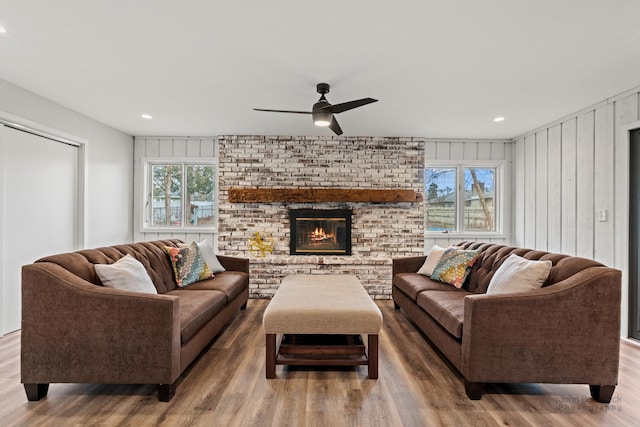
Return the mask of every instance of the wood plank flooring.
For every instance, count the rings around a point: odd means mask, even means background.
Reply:
[[[155,385],[52,384],[47,398],[37,402],[28,402],[20,382],[19,331],[0,338],[0,426],[372,426],[555,426],[559,425],[590,426],[637,426],[640,415],[640,346],[624,339],[621,350],[620,380],[611,404],[600,404],[591,399],[587,385],[545,385],[541,384],[489,385],[481,401],[472,401],[467,398],[460,378],[436,352],[401,311],[394,310],[391,300],[378,302],[385,318],[380,337],[379,380],[367,379],[367,367],[307,370],[277,367],[277,379],[265,380],[265,340],[260,321],[269,300],[250,300],[246,311],[239,314],[182,377],[175,396],[170,403],[158,402]]]

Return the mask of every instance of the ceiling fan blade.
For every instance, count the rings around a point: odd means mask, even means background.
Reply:
[[[366,105],[378,101],[377,99],[369,98],[364,98],[362,99],[356,100],[328,106],[323,108],[324,109],[329,111],[333,113],[340,113],[352,109]]]
[[[337,135],[341,135],[343,132],[338,123],[335,117],[334,115],[330,124],[329,123],[329,128]]]
[[[311,112],[305,111],[301,111],[283,110],[263,109],[254,108],[253,110],[257,111],[270,112],[288,113],[303,114],[312,114]]]

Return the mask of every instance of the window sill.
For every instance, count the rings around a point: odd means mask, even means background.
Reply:
[[[156,227],[152,228],[145,228],[141,230],[141,233],[201,233],[205,233],[212,234],[217,232],[217,228],[207,227]]]
[[[506,235],[502,233],[490,232],[479,232],[475,233],[469,232],[425,232],[424,234],[425,238],[452,239],[484,239],[482,238],[491,239],[506,239]]]

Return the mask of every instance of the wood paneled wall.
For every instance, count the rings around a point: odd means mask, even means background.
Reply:
[[[622,334],[626,337],[628,301],[627,269],[628,259],[629,130],[640,127],[640,88],[636,88],[514,139],[514,177],[515,187],[514,210],[514,245],[591,258],[623,270]]]
[[[451,161],[451,165],[462,164],[466,161],[470,162],[487,160],[490,164],[493,161],[504,161],[503,180],[504,189],[502,202],[504,207],[503,214],[503,232],[501,236],[494,235],[490,236],[479,234],[466,233],[462,236],[441,233],[441,235],[427,234],[425,240],[425,250],[427,251],[435,244],[445,247],[463,240],[474,240],[495,243],[510,243],[512,234],[512,199],[514,190],[512,184],[512,140],[479,140],[457,139],[427,139],[425,146],[425,165],[429,166],[429,162]]]

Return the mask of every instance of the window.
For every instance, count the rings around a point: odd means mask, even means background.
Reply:
[[[146,161],[145,166],[147,177],[147,198],[145,202],[145,229],[190,228],[203,228],[214,229],[216,225],[216,175],[215,164],[199,160],[193,162],[159,161]]]
[[[500,205],[499,180],[501,165],[461,165],[451,166],[447,165],[440,167],[426,167],[425,172],[425,232],[442,232],[446,233],[459,232],[473,233],[480,232],[492,232],[496,233],[500,231],[498,209]]]

